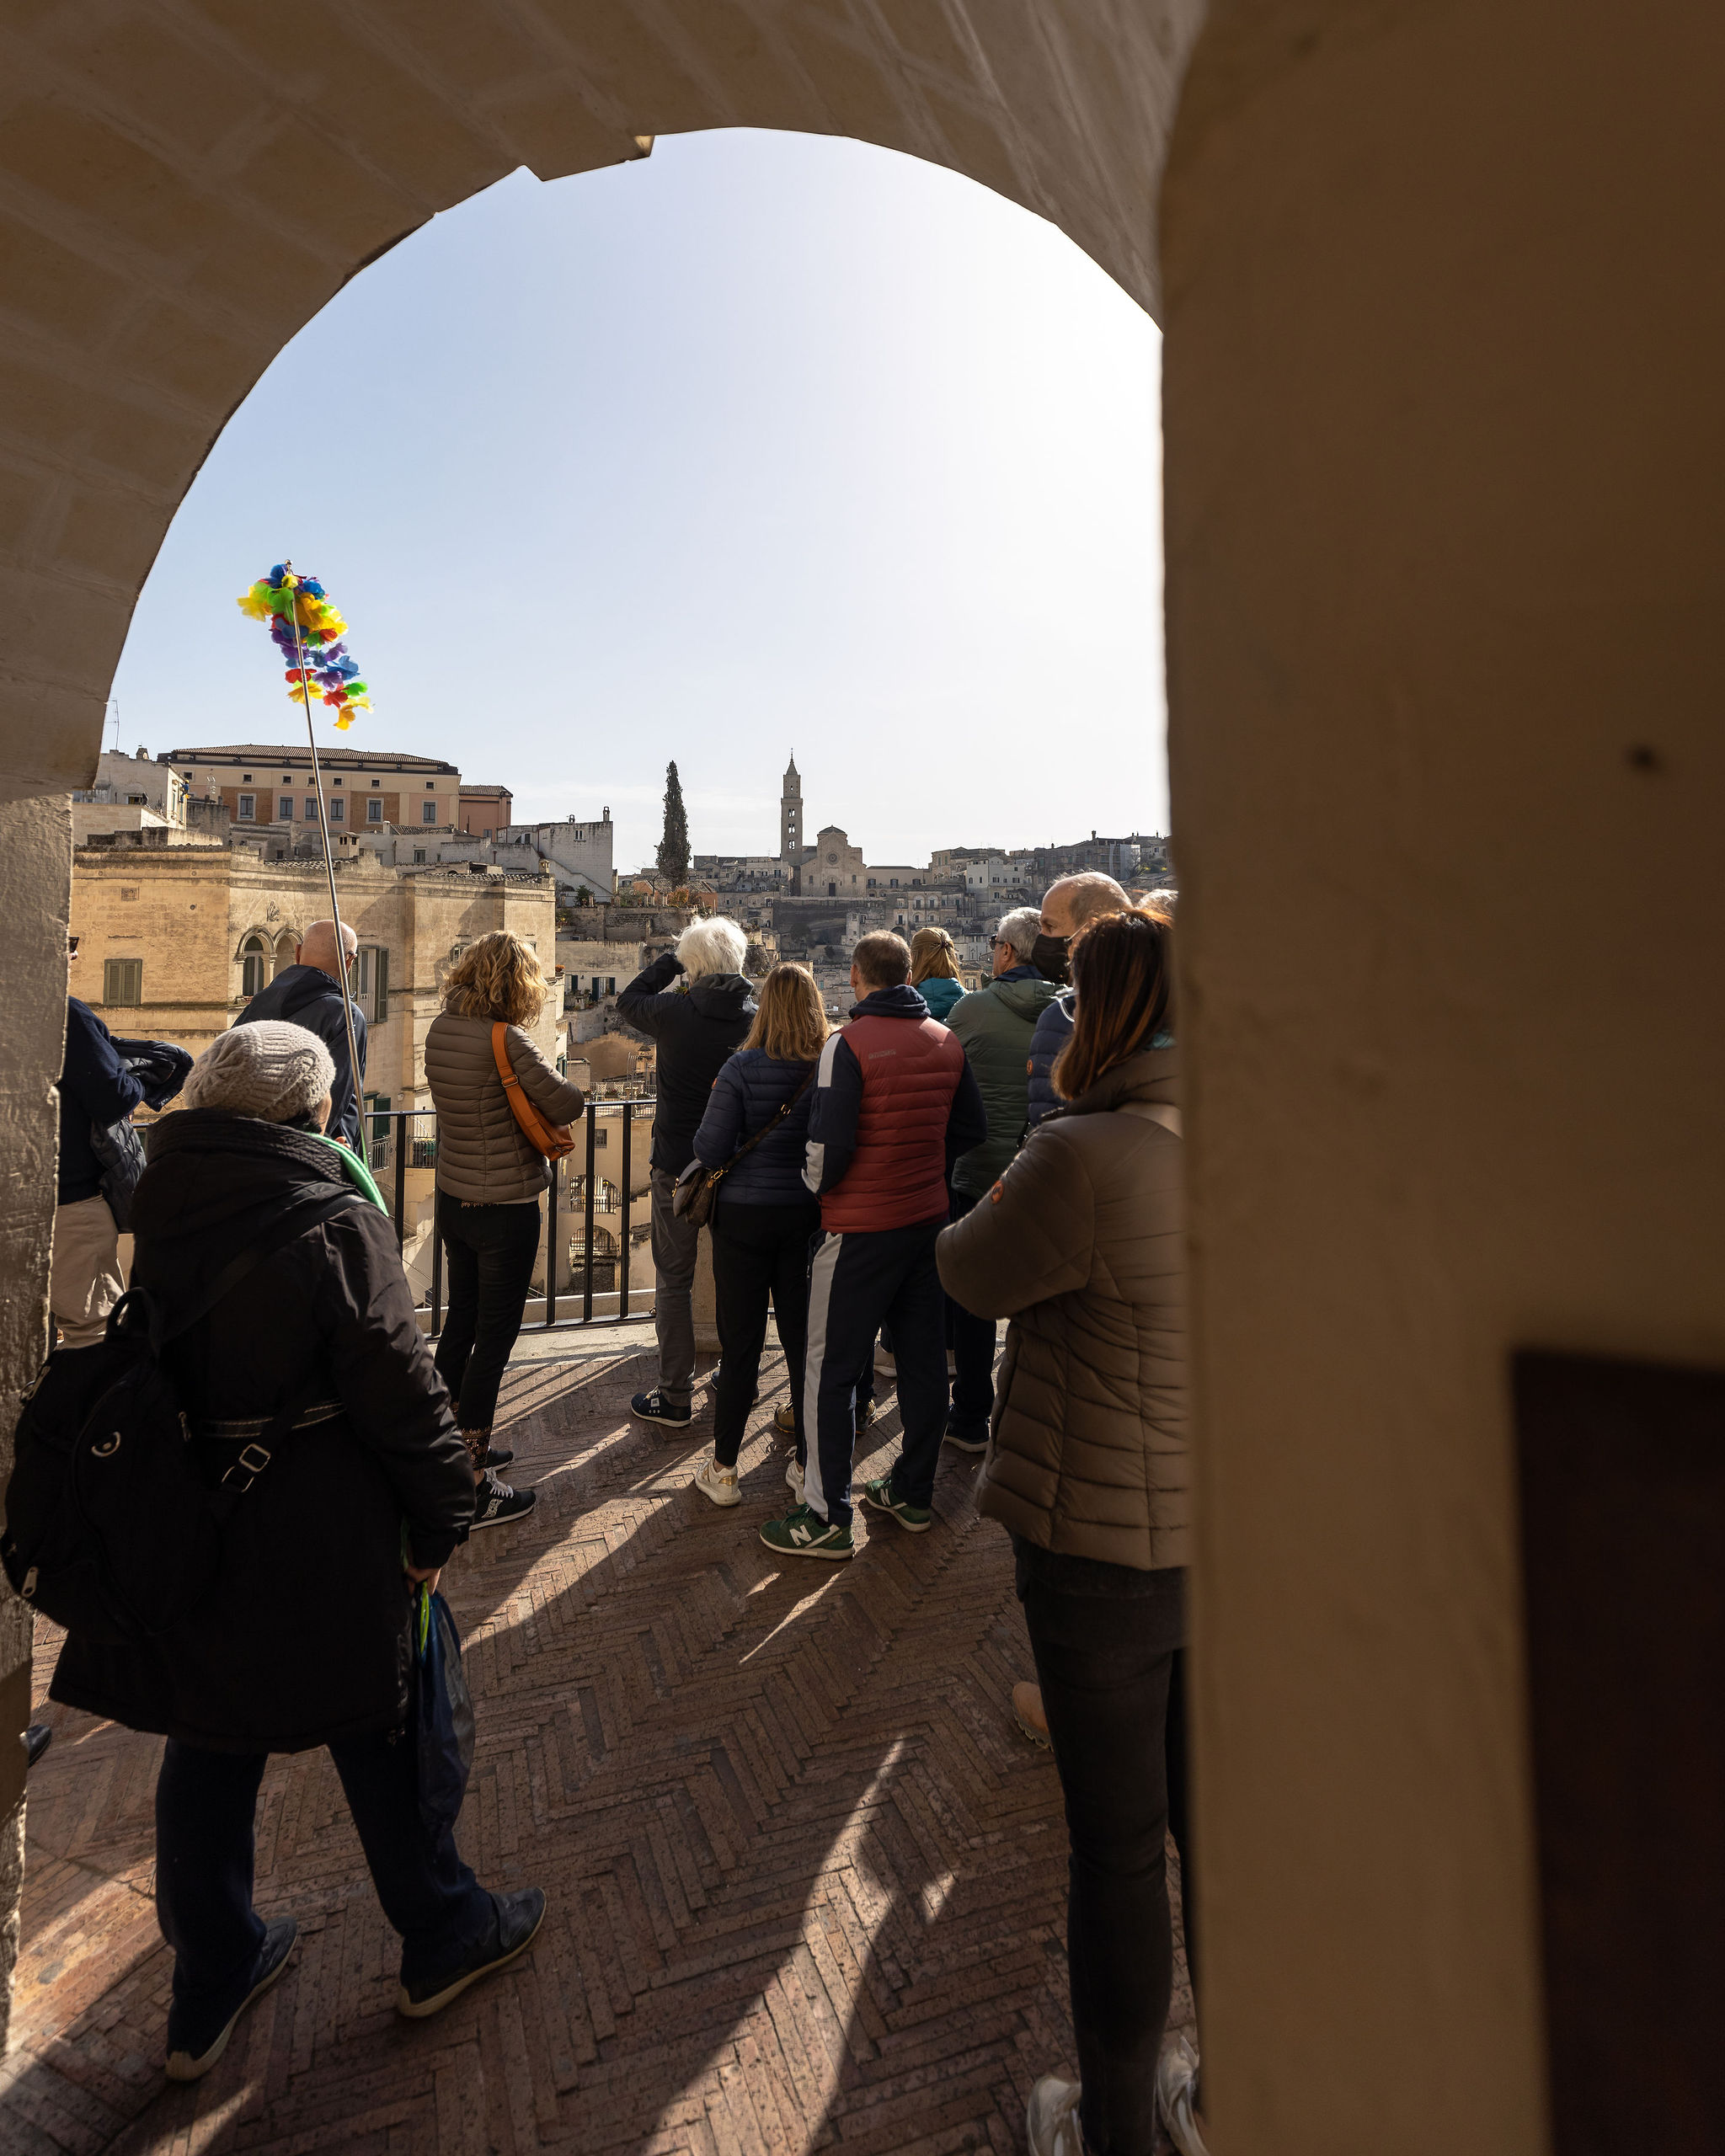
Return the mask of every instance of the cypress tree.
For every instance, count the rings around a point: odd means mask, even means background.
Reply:
[[[657,852],[657,867],[673,886],[686,885],[690,867],[689,841],[686,818],[677,767],[674,760],[668,764],[664,804],[663,835]]]

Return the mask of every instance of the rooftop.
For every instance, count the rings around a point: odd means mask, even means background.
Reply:
[[[311,755],[304,744],[296,747],[276,744],[241,744],[171,750],[158,753],[156,761],[175,764],[218,764],[252,762],[264,766],[278,763],[287,767],[310,767]],[[404,752],[395,752],[369,747],[332,746],[318,749],[319,763],[361,768],[397,768],[458,776],[458,767],[448,762]]]

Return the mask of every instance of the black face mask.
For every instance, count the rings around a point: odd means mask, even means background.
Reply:
[[[1038,973],[1049,981],[1064,984],[1069,980],[1067,957],[1069,938],[1039,934],[1033,948],[1030,962]]]

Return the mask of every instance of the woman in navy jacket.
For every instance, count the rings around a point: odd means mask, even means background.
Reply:
[[[786,1478],[799,1497],[806,1451],[801,1418],[809,1241],[820,1227],[820,1207],[802,1179],[812,1078],[829,1030],[819,990],[808,968],[787,963],[775,967],[759,986],[757,1011],[745,1041],[719,1070],[694,1141],[695,1155],[708,1171],[722,1168],[758,1132],[768,1133],[720,1183],[711,1223],[718,1325],[723,1354],[714,1400],[714,1453],[694,1477],[694,1486],[718,1506],[740,1502],[736,1464],[749,1412],[756,1400],[760,1360],[765,1342],[769,1293],[787,1364],[796,1417],[797,1452]]]

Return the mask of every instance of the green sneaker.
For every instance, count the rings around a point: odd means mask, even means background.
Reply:
[[[878,1509],[889,1513],[909,1532],[918,1534],[928,1531],[934,1521],[932,1510],[897,1499],[893,1494],[889,1476],[865,1481],[859,1493],[861,1501]]]
[[[806,1504],[797,1505],[782,1518],[768,1522],[760,1531],[761,1542],[778,1554],[846,1561],[855,1555],[851,1527],[829,1524]]]

